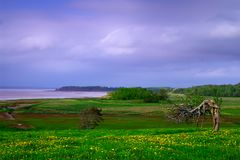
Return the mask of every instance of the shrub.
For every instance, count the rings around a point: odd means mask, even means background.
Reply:
[[[150,97],[151,97],[152,91],[146,90],[148,89],[140,88],[120,88],[115,91],[111,93],[110,92],[110,96],[112,99],[121,100],[129,100],[140,99],[144,99]]]
[[[99,108],[94,107],[92,108],[86,109],[81,112],[80,115],[80,128],[83,129],[93,129],[97,126],[98,126],[101,121],[103,121],[102,115],[101,111],[103,111]]]
[[[190,108],[196,107],[202,103],[206,98],[204,96],[190,95],[186,95],[185,97],[181,97],[180,104]]]
[[[142,100],[146,103],[155,103],[159,102],[159,97],[156,93],[152,93],[148,95],[150,96],[145,98]]]
[[[110,95],[111,99],[120,100],[143,100],[144,102],[151,103],[155,103],[159,101],[160,100],[166,100],[168,97],[167,90],[162,89],[157,92],[154,92],[150,90],[143,88],[120,88],[115,91],[109,94],[109,97]]]
[[[213,99],[219,107],[222,105],[223,99],[220,97],[213,97]]]
[[[161,100],[167,100],[169,98],[168,91],[165,89],[160,89],[157,93],[157,95],[160,101]]]

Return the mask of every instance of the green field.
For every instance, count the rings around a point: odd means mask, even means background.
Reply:
[[[168,101],[157,103],[144,103],[139,100],[128,100],[84,99],[59,99],[25,100],[18,100],[19,107],[14,113],[17,120],[6,120],[0,112],[0,159],[100,159],[196,159],[239,159],[240,155],[240,98],[223,98],[223,103],[221,109],[221,127],[219,132],[211,132],[211,117],[207,117],[202,128],[197,128],[195,124],[180,124],[170,121],[166,117],[166,113],[173,104],[176,98],[171,103]],[[91,130],[80,130],[79,125],[80,121],[79,112],[84,109],[91,107],[98,107],[102,108],[104,121],[95,129]],[[19,128],[17,124],[23,124],[26,128]],[[0,103],[6,103],[6,101],[0,101]]]
[[[214,133],[208,130],[201,131],[194,129],[146,129],[142,130],[97,130],[85,131],[71,130],[49,131],[37,131],[13,132],[7,131],[1,132],[1,138],[0,151],[1,159],[7,160],[8,159],[130,159],[184,159],[182,160],[190,159],[210,159],[231,159],[235,160],[239,158],[240,154],[240,129],[225,129],[217,133]]]

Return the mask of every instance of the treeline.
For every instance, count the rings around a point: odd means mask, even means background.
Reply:
[[[173,92],[173,93],[186,94],[196,95],[205,96],[224,97],[239,97],[240,95],[240,82],[239,84],[233,85],[210,85],[196,86],[188,88],[183,88],[175,89]]]
[[[107,91],[113,91],[117,89],[115,88],[110,87],[94,86],[82,86],[84,87],[80,86],[63,86],[65,87],[57,88],[56,91],[94,91],[92,92],[97,91],[105,91],[109,92]]]
[[[158,91],[154,91],[144,88],[140,88],[140,87],[138,88],[118,88],[116,91],[109,93],[109,97],[112,99],[119,100],[142,100],[145,102],[153,103],[158,102],[161,100],[167,100],[168,98],[168,91],[164,89],[159,89]]]

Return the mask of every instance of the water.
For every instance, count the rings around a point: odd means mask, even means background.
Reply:
[[[76,91],[68,92],[60,91],[56,91],[53,89],[0,89],[0,100],[6,100],[25,99],[38,99],[57,98],[93,98],[105,96],[108,93],[106,92],[86,92]]]

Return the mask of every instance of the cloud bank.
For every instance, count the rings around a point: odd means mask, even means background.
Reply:
[[[181,87],[212,83],[216,84],[227,83],[238,83],[240,77],[238,73],[240,66],[239,42],[240,38],[240,1],[234,0],[230,3],[226,0],[217,0],[196,2],[191,0],[185,0],[181,1],[173,0],[168,1],[162,0],[157,1],[153,0],[132,0],[128,1],[108,0],[101,1],[92,0],[88,1],[66,0],[37,2],[32,0],[20,1],[15,0],[9,1],[0,0],[0,69],[1,75],[0,86],[57,87],[63,85],[95,85],[118,86],[162,86]]]

